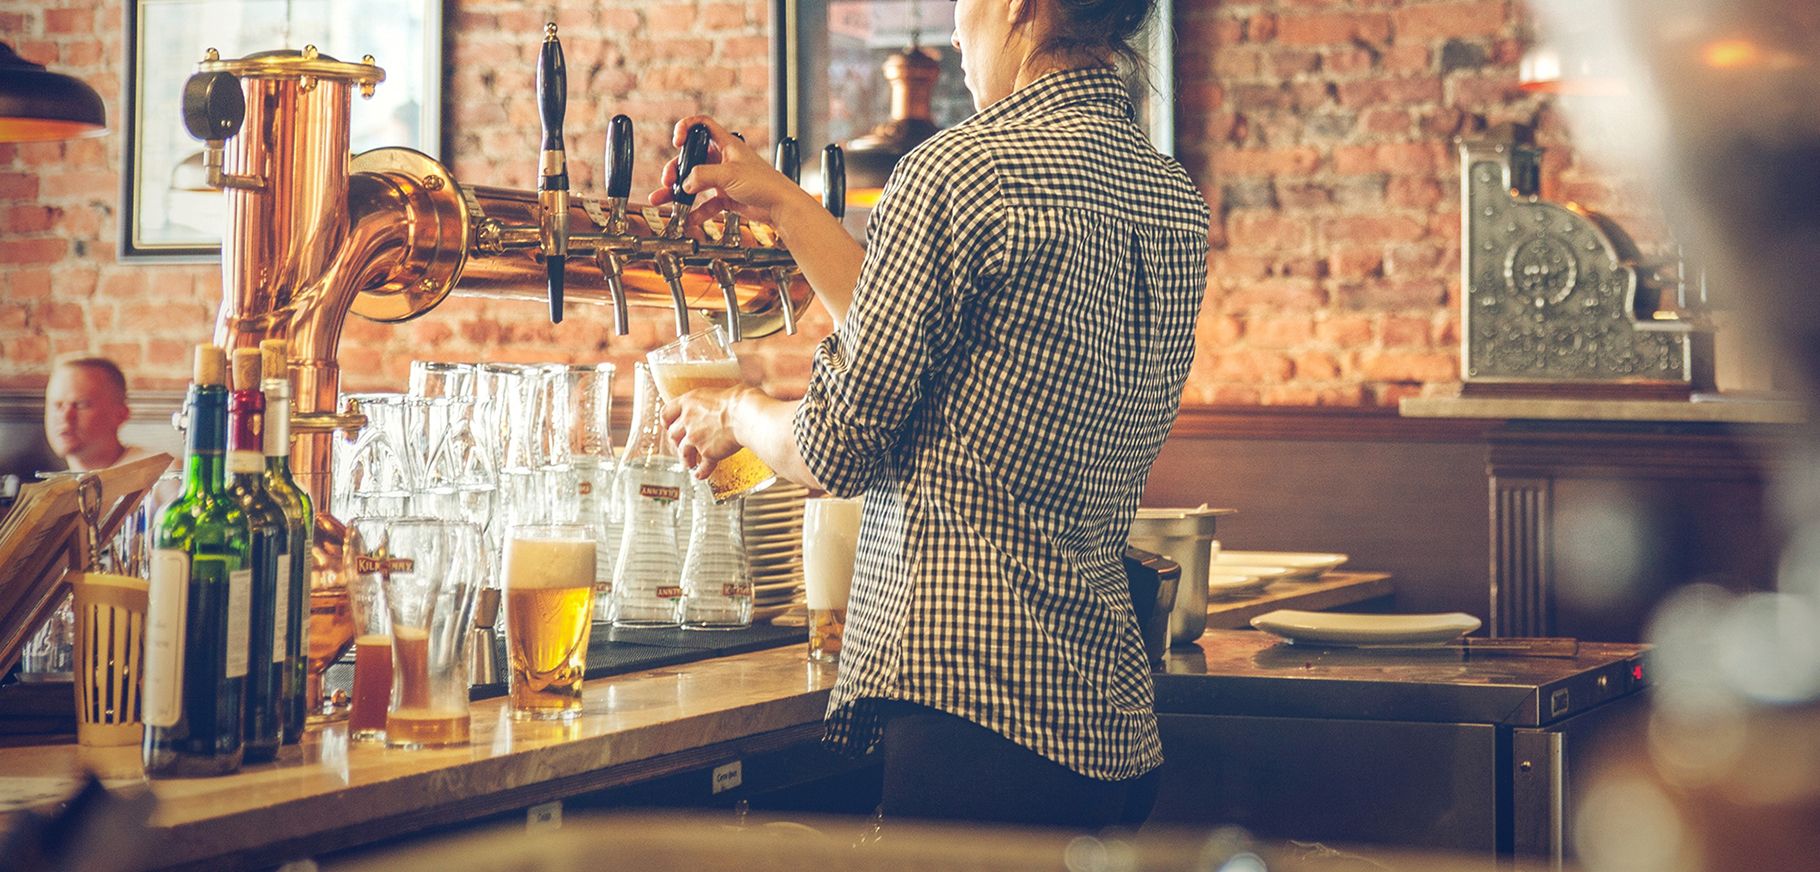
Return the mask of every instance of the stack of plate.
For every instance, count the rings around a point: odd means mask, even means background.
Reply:
[[[754,621],[769,621],[799,606],[803,602],[802,537],[804,502],[808,493],[803,487],[781,480],[762,491],[746,497],[743,524],[745,543],[754,586]]]
[[[1240,551],[1222,550],[1214,555],[1210,572],[1214,575],[1242,575],[1267,576],[1288,581],[1311,581],[1347,562],[1349,555],[1333,553]]]

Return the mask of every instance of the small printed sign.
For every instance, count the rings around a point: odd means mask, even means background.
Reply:
[[[743,783],[743,768],[742,761],[736,760],[717,767],[712,771],[712,783],[711,794],[717,794],[740,787]]]
[[[532,806],[527,810],[526,831],[531,832],[560,829],[562,822],[562,804],[559,800]]]

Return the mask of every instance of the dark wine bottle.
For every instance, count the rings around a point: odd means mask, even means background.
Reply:
[[[196,347],[193,382],[188,395],[188,443],[184,494],[159,514],[150,578],[143,694],[144,737],[142,750],[145,773],[152,776],[214,775],[235,772],[242,761],[252,579],[248,527],[223,490],[227,408],[224,354],[215,346]]]
[[[279,580],[281,592],[280,612],[285,618],[284,672],[282,698],[282,743],[297,744],[303,736],[309,705],[306,693],[308,572],[311,555],[313,512],[309,495],[297,485],[290,470],[290,416],[291,400],[286,343],[282,340],[267,340],[261,344],[263,386],[266,402],[264,449],[266,490],[285,514],[288,546],[281,570]]]
[[[265,403],[261,373],[261,351],[256,348],[240,348],[232,353],[234,389],[231,395],[228,434],[228,495],[247,523],[253,577],[245,713],[245,761],[263,762],[275,759],[282,737],[282,695],[284,679],[288,599],[290,561],[287,519],[280,505],[266,492],[264,447]]]

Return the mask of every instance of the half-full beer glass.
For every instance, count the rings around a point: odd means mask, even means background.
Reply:
[[[511,669],[510,694],[514,717],[525,719],[561,719],[575,716],[582,708],[582,685],[591,626],[592,596],[595,579],[596,545],[592,529],[582,525],[530,525],[513,527],[507,534],[503,564],[507,646]]]
[[[664,400],[668,403],[695,389],[735,387],[744,383],[739,364],[720,327],[714,328],[679,339],[650,352],[647,357],[653,377]],[[763,489],[775,481],[775,472],[749,449],[742,447],[737,453],[718,462],[708,480],[713,499],[718,502]]]

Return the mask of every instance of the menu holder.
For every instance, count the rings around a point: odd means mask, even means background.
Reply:
[[[4,674],[16,664],[28,637],[58,605],[69,582],[66,576],[86,570],[101,544],[109,541],[172,462],[170,454],[158,454],[138,461],[89,473],[72,473],[22,487],[9,513],[0,524],[0,674]]]

